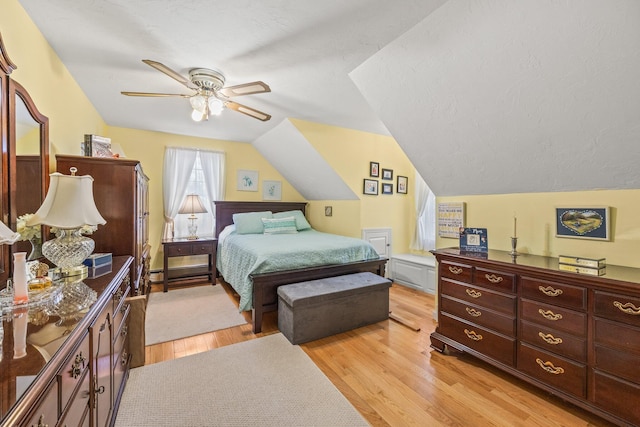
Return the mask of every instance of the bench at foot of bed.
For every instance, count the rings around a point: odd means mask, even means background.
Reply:
[[[387,319],[389,315],[389,294],[390,280],[370,272],[363,272],[296,283],[279,287],[277,292],[279,297],[278,310],[278,328],[292,344],[298,344],[326,337]]]

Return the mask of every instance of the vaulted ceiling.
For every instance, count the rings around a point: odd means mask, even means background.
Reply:
[[[383,0],[323,1],[299,0],[260,1],[238,0],[195,0],[180,2],[165,0],[19,0],[108,125],[244,142],[268,141],[270,132],[289,117],[393,136],[437,195],[456,195],[585,190],[599,188],[640,188],[640,177],[636,164],[640,156],[640,25],[640,3],[634,0],[550,0],[414,1],[392,2]],[[157,60],[185,75],[194,67],[218,68],[226,74],[228,86],[261,79],[270,85],[272,92],[235,98],[239,102],[273,115],[270,122],[262,122],[230,110],[199,124],[191,121],[188,101],[182,98],[134,98],[122,96],[119,91],[184,93],[184,86],[141,62],[142,58]]]

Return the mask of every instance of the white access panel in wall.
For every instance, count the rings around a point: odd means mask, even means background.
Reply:
[[[391,228],[370,228],[362,230],[362,239],[368,241],[374,248],[381,257],[390,258],[391,254],[391,238],[392,232]]]
[[[436,289],[435,258],[410,254],[400,254],[391,257],[391,278],[394,282],[417,289],[426,293],[435,294]]]

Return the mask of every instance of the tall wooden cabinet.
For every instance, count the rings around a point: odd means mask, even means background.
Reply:
[[[438,264],[438,327],[431,337],[431,347],[442,352],[447,348],[467,352],[515,376],[619,425],[640,425],[640,407],[637,403],[640,385],[640,269],[609,265],[605,276],[588,276],[558,270],[558,259],[524,254],[513,258],[506,252],[492,250],[486,255],[461,253],[458,249],[442,249],[434,251]]]
[[[128,159],[87,157],[83,156],[56,155],[57,171],[68,175],[71,167],[77,167],[77,175],[91,175],[94,180],[94,198],[99,211],[106,221],[105,225],[99,226],[97,231],[91,236],[95,241],[96,246],[94,252],[99,253],[103,252],[118,255],[130,255],[134,257],[131,273],[132,295],[147,293],[149,281],[150,253],[148,219],[148,179],[144,173],[139,161]]]

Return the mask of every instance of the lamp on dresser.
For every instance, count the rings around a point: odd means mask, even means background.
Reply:
[[[186,196],[186,197],[182,205],[179,210],[178,214],[190,214],[189,219],[188,217],[189,222],[188,229],[189,234],[188,239],[190,240],[194,240],[198,238],[197,233],[197,220],[196,213],[208,213],[201,200],[199,195],[195,194],[190,194]]]
[[[33,216],[27,222],[27,227],[42,224],[59,229],[57,238],[45,242],[42,247],[42,251],[45,257],[55,264],[57,268],[54,273],[64,276],[74,276],[82,273],[83,269],[82,263],[93,251],[96,243],[91,239],[81,234],[82,227],[102,225],[106,223],[96,207],[93,195],[93,179],[90,175],[76,176],[77,168],[70,168],[71,175],[64,175],[57,172],[50,175],[50,185],[43,204]]]

